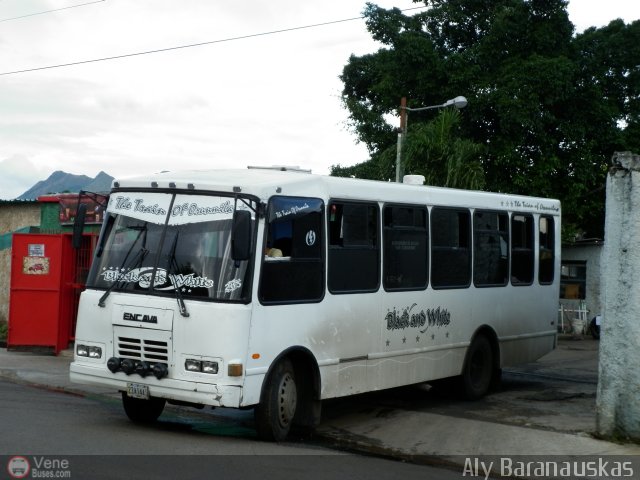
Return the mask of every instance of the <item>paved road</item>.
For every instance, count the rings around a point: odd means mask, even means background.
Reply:
[[[64,471],[71,471],[71,478],[109,479],[114,478],[144,479],[155,478],[198,478],[251,479],[255,478],[318,479],[348,478],[353,479],[459,479],[461,472],[344,453],[315,445],[295,442],[279,444],[261,442],[255,439],[255,431],[241,419],[207,414],[194,414],[181,409],[168,409],[155,426],[138,426],[128,421],[122,411],[120,403],[116,397],[85,398],[65,393],[59,393],[0,380],[0,420],[2,427],[0,438],[0,461],[3,472],[13,456],[24,456],[33,470],[47,462],[56,464],[54,469],[40,469],[64,475]]]

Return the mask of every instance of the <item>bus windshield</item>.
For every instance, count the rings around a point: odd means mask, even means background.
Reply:
[[[234,199],[223,197],[193,196],[162,194],[154,194],[150,199],[151,194],[116,197],[110,201],[108,211],[109,215],[87,283],[87,287],[133,293],[175,296],[191,299],[226,301],[247,301],[250,289],[249,261],[236,261],[231,258],[231,239],[234,205]],[[248,209],[247,204],[239,201],[236,208]],[[128,210],[121,207],[130,203]]]

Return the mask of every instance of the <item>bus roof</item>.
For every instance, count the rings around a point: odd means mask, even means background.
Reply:
[[[125,189],[148,189],[152,187],[164,190],[235,193],[239,191],[244,194],[253,195],[266,202],[271,196],[278,195],[314,197],[328,199],[381,201],[387,203],[401,203],[454,206],[471,208],[502,209],[560,215],[560,201],[553,199],[509,194],[457,189],[379,181],[318,175],[298,170],[249,168],[245,169],[198,170],[156,173],[152,175],[118,179],[113,182],[114,190]]]

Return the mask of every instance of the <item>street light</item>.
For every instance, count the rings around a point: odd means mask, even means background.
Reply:
[[[459,96],[448,100],[443,104],[414,108],[406,107],[406,97],[401,97],[400,116],[400,127],[398,131],[397,156],[396,161],[396,182],[400,182],[401,170],[401,156],[403,144],[407,131],[408,112],[422,111],[431,109],[444,108],[452,106],[458,109],[466,107],[468,103],[466,98],[463,96]]]

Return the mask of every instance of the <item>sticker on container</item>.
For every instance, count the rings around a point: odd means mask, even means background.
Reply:
[[[28,256],[31,257],[44,257],[45,255],[45,245],[43,244],[28,244]]]
[[[35,257],[29,256],[27,257],[23,257],[23,273],[29,275],[48,275],[50,270],[49,257]]]

